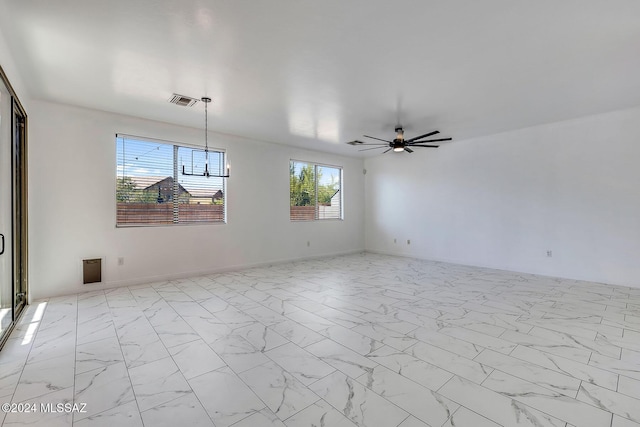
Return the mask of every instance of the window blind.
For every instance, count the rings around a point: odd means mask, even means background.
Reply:
[[[117,226],[142,226],[226,222],[226,178],[220,176],[226,174],[225,151],[211,150],[207,153],[202,149],[169,142],[118,134],[116,138],[116,182]],[[205,165],[208,161],[209,176],[204,176]]]

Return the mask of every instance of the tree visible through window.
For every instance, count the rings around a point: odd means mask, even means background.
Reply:
[[[342,196],[341,191],[342,169],[338,167],[327,166],[290,160],[290,220],[299,220],[342,219]]]
[[[204,176],[205,153],[202,149],[192,148],[170,143],[116,135],[117,174],[116,181],[117,226],[183,224],[192,223],[225,222],[225,178],[217,175],[224,175],[224,152],[216,151],[208,151],[210,176]]]

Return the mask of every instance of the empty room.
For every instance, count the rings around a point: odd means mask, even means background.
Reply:
[[[207,0],[0,0],[0,426],[239,427],[640,427],[640,9],[639,1],[377,0],[277,0],[272,2]]]

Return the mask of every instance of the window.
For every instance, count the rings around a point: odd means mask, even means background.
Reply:
[[[117,226],[139,226],[225,222],[226,179],[221,175],[229,175],[225,171],[225,152],[210,150],[206,153],[202,149],[183,146],[164,141],[146,139],[117,134],[116,139],[116,153],[117,161],[116,180]],[[210,176],[205,176],[205,163]]]
[[[342,167],[328,166],[290,160],[290,219],[297,221],[331,219],[343,219],[341,190],[342,178]]]

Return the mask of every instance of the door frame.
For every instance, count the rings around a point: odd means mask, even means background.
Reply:
[[[0,337],[0,350],[6,342],[28,302],[28,205],[27,179],[28,173],[27,149],[28,145],[28,117],[24,108],[3,69],[0,64],[0,81],[5,85],[11,97],[11,194],[12,216],[11,220],[12,236],[11,242],[6,242],[6,247],[11,249],[13,253],[12,274],[12,323]],[[23,302],[17,303],[17,291],[25,292]],[[16,138],[19,131],[22,138]]]
[[[13,260],[13,296],[14,324],[28,303],[28,253],[27,204],[28,196],[27,191],[28,187],[27,182],[28,177],[27,170],[27,116],[24,109],[15,96],[13,96],[12,106],[12,198],[13,214],[12,218]]]

